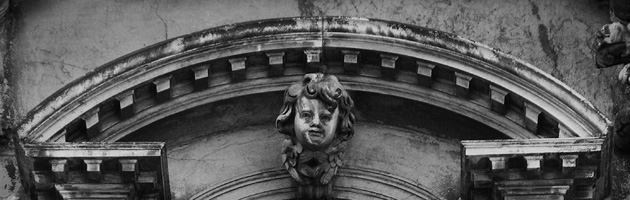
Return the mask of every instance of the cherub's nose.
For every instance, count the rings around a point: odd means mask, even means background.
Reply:
[[[319,126],[321,122],[320,121],[318,117],[314,117],[312,120],[310,125],[313,126]]]

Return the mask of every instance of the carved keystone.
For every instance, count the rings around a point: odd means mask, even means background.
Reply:
[[[135,114],[134,97],[134,91],[135,90],[132,89],[125,91],[115,97],[119,102],[120,111],[120,115],[122,119],[127,119],[134,115]]]
[[[283,52],[275,52],[271,53],[267,53],[266,55],[268,56],[269,60],[270,71],[269,72],[269,76],[273,77],[282,76],[284,71],[284,57],[285,53]]]
[[[156,94],[156,99],[158,103],[163,102],[169,100],[171,97],[171,81],[170,83],[171,75],[163,77],[156,78],[153,82],[155,88]]]
[[[387,54],[380,54],[381,60],[381,73],[382,77],[386,79],[395,80],[396,76],[395,64],[397,59],[398,59],[398,56],[391,55]]]
[[[354,75],[356,75],[358,72],[359,55],[360,53],[359,51],[343,50],[342,51],[343,55],[344,53],[344,66],[343,64],[344,73]]]
[[[505,99],[508,93],[508,91],[497,86],[491,85],[489,86],[490,90],[490,96],[492,100],[491,103],[491,110],[499,114],[504,115],[506,112]]]
[[[201,65],[203,66],[198,66],[191,68],[194,74],[194,83],[195,89],[199,90],[207,88],[209,85],[209,73],[208,68],[209,70],[209,65]]]
[[[430,88],[433,82],[432,76],[433,74],[432,72],[435,67],[435,64],[433,64],[421,61],[416,61],[417,67],[417,74],[418,84],[425,87]]]
[[[538,118],[542,111],[539,107],[531,103],[527,102],[524,103],[525,109],[525,117],[526,117],[525,121],[525,125],[526,129],[534,133],[536,132],[538,123]]]
[[[468,98],[469,94],[469,92],[470,82],[473,77],[471,75],[459,72],[455,72],[455,82],[457,87],[456,91],[456,95],[463,98]]]
[[[332,75],[325,75],[321,73],[305,74],[303,79],[294,83],[285,90],[285,96],[282,110],[290,110],[282,113],[277,117],[276,127],[279,132],[288,136],[283,140],[281,153],[282,163],[290,176],[298,183],[296,199],[330,199],[334,180],[338,169],[344,165],[342,156],[348,140],[355,134],[353,130],[353,121],[354,115],[351,110],[353,106],[352,100],[336,77]],[[315,116],[315,120],[308,115],[298,114],[303,112],[295,110],[296,105],[305,105],[303,109],[307,109],[314,113],[320,113],[334,102],[337,106],[334,112],[347,113],[343,115],[335,115],[325,120],[345,122],[340,126],[323,123]],[[307,134],[303,135],[294,133],[305,133],[312,129],[313,125],[320,126],[324,131],[320,134]],[[307,101],[312,103],[307,105],[302,102]],[[318,142],[326,139],[331,142]],[[322,95],[307,96],[310,94],[320,94]]]
[[[306,54],[307,62],[306,72],[309,73],[320,72],[325,73],[326,67],[320,63],[320,59],[321,49],[312,49],[310,50],[305,50],[304,53]]]
[[[489,157],[490,160],[492,164],[492,170],[501,170],[505,169],[505,164],[506,160],[505,157]]]
[[[137,175],[137,159],[120,159],[119,161],[121,165],[121,169],[122,181],[125,183],[132,183],[136,181]]]
[[[543,158],[543,156],[539,155],[537,156],[524,156],[524,157],[527,161],[527,169],[530,170],[540,170],[541,165],[541,161]]]
[[[231,64],[231,68],[232,80],[235,82],[242,81],[246,79],[246,72],[245,67],[246,69],[246,64],[245,62],[247,58],[245,57],[242,57],[238,58],[233,58],[228,60]]]
[[[88,138],[93,138],[97,136],[100,132],[99,120],[99,116],[98,114],[100,109],[97,107],[95,108],[90,110],[82,115],[81,118],[85,121],[86,133]]]

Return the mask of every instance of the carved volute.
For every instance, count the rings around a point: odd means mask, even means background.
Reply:
[[[290,175],[298,184],[298,196],[302,199],[330,199],[332,192],[332,182],[336,175],[339,167],[343,165],[342,156],[347,142],[353,135],[354,114],[350,111],[353,107],[353,101],[335,76],[318,73],[306,74],[302,80],[288,87],[285,91],[284,102],[279,116],[276,121],[276,127],[280,133],[286,135],[282,145],[282,163]]]

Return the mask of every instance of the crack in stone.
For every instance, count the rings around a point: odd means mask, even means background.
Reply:
[[[160,0],[156,0],[157,4],[155,8],[155,13],[157,16],[162,22],[164,26],[164,31],[165,39],[168,39],[168,28],[167,24],[160,14],[159,13],[158,11],[160,3]]]
[[[558,68],[558,55],[554,48],[554,46],[548,35],[548,28],[544,25],[539,23],[538,30],[539,35],[538,35],[542,48],[546,55],[552,59],[553,64],[553,68],[552,75],[557,78],[562,80],[564,76],[560,72]]]

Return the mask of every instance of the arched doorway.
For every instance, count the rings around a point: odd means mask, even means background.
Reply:
[[[466,193],[465,157],[462,153],[460,140],[563,138],[588,138],[604,136],[609,122],[581,96],[559,81],[528,64],[486,46],[449,34],[399,23],[360,18],[328,17],[324,18],[291,18],[257,21],[218,27],[172,39],[138,51],[111,62],[60,90],[33,110],[17,130],[21,142],[79,142],[164,141],[169,152],[171,185],[174,198],[224,198],[229,199],[292,198],[290,179],[275,166],[273,142],[280,142],[271,125],[280,104],[281,91],[309,71],[333,74],[357,97],[359,117],[358,129],[366,134],[356,142],[348,165],[340,173],[336,189],[340,198],[360,199],[366,197],[381,199],[394,199],[410,196],[426,199],[456,199]],[[202,173],[193,173],[208,163],[214,164]],[[172,168],[183,169],[188,173],[178,175]],[[192,164],[208,157],[214,158],[197,164]],[[206,152],[219,152],[213,157]]]

